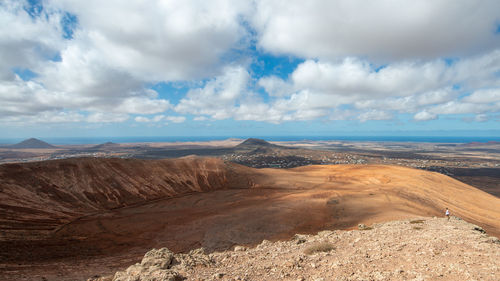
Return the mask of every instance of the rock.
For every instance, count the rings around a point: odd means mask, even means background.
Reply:
[[[170,249],[164,248],[162,248],[158,250],[154,249],[146,253],[144,257],[141,262],[141,266],[144,267],[151,267],[155,266],[161,269],[166,269],[170,268],[170,264],[171,265],[174,258],[174,253],[169,250]]]
[[[112,281],[132,281],[130,280],[139,281],[157,281],[155,280],[173,281],[182,280],[182,276],[177,272],[172,270],[166,269],[161,269],[155,266],[147,268],[148,267],[143,267],[139,264],[130,266],[126,271],[120,271],[116,273]]]
[[[247,249],[246,247],[242,246],[235,246],[234,249],[235,253],[236,252],[246,251]]]
[[[500,239],[496,237],[490,236],[492,237],[486,237],[483,241],[487,243],[489,243],[500,244]]]
[[[182,280],[183,278],[178,272],[171,269],[172,264],[174,260],[174,255],[168,248],[163,248],[159,249],[154,249],[146,253],[140,264],[136,264],[129,267],[124,271],[120,271],[115,274],[112,281],[155,281],[159,280],[166,281],[171,281]]]
[[[224,275],[224,273],[215,273],[213,276],[213,278],[217,279],[221,279]]]
[[[93,276],[90,278],[86,280],[88,281],[112,281],[113,279],[113,275],[109,276],[104,276],[104,277],[102,276],[97,275]],[[47,281],[47,279],[42,279],[42,281]]]
[[[205,251],[202,247],[197,249],[193,250],[186,254],[179,254],[175,255],[173,264],[174,263],[175,267],[183,270],[190,269],[194,267],[199,265],[206,266],[212,265],[214,263],[213,259],[209,256],[205,254]]]
[[[364,230],[369,228],[364,224],[360,223],[359,225],[358,223],[358,229],[360,230]]]
[[[467,280],[497,280],[496,276],[500,276],[500,239],[476,232],[482,229],[463,220],[448,220],[444,218],[425,218],[425,228],[417,232],[410,227],[408,220],[379,223],[370,231],[366,231],[367,226],[361,225],[362,230],[321,232],[316,235],[295,235],[292,240],[275,242],[263,241],[258,247],[241,249],[239,245],[230,250],[205,254],[204,249],[197,249],[185,254],[174,254],[166,249],[153,250],[147,253],[141,263],[136,264],[121,272],[116,273],[113,280],[118,281],[144,281],[179,280],[183,278],[190,280],[303,280],[349,280],[462,280],[464,275]],[[335,248],[335,253],[320,251],[312,255],[307,255],[303,252],[310,247],[322,242]],[[96,279],[88,281],[110,281],[103,279]],[[302,240],[306,242],[296,243]]]
[[[295,234],[292,240],[295,241],[296,244],[301,244],[306,242],[307,241],[307,237],[306,235],[296,234]]]
[[[477,231],[484,234],[485,233],[487,232],[482,228],[478,226],[474,225],[473,228],[473,230]]]
[[[270,244],[271,244],[271,241],[265,239],[261,242],[262,243],[258,245],[257,248],[261,248],[265,247]]]

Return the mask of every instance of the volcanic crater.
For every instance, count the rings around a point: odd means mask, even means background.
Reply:
[[[228,249],[234,245],[255,245],[265,239],[272,240],[288,239],[297,233],[313,233],[327,229],[352,229],[358,225],[423,216],[441,216],[447,206],[454,215],[482,227],[491,235],[500,236],[500,199],[442,174],[396,166],[374,165],[332,165],[308,166],[290,169],[255,169],[213,158],[185,157],[177,159],[149,160],[106,158],[81,158],[19,164],[0,164],[0,274],[7,280],[33,280],[33,276],[48,276],[49,280],[80,280],[96,273],[109,274],[136,262],[151,248],[167,247],[175,252],[185,252],[202,246],[208,251]]]

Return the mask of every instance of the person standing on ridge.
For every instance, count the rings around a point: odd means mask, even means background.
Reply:
[[[445,215],[446,216],[448,221],[449,221],[450,217],[450,213],[448,209],[449,208],[446,208]]]

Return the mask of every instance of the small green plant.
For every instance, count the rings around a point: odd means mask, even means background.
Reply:
[[[419,226],[414,226],[413,229],[418,230],[419,230],[423,229],[423,227]]]
[[[321,252],[328,252],[335,249],[335,248],[331,243],[327,242],[320,242],[322,243],[315,244],[310,246],[304,250],[304,253],[308,255],[310,255]]]
[[[410,221],[410,224],[420,224],[424,223],[425,220],[420,219],[418,220],[414,220]]]

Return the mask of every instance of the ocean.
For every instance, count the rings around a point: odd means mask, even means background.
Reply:
[[[494,136],[490,137],[482,136],[169,136],[165,137],[157,136],[137,136],[133,137],[56,137],[38,138],[51,144],[60,145],[95,144],[99,144],[107,142],[122,143],[160,142],[181,142],[223,140],[231,138],[246,139],[251,137],[263,139],[269,141],[360,141],[391,142],[414,142],[437,143],[454,143],[489,142],[493,141],[500,142],[500,136]],[[0,144],[13,144],[25,140],[21,138],[11,138],[7,139],[0,139]]]

